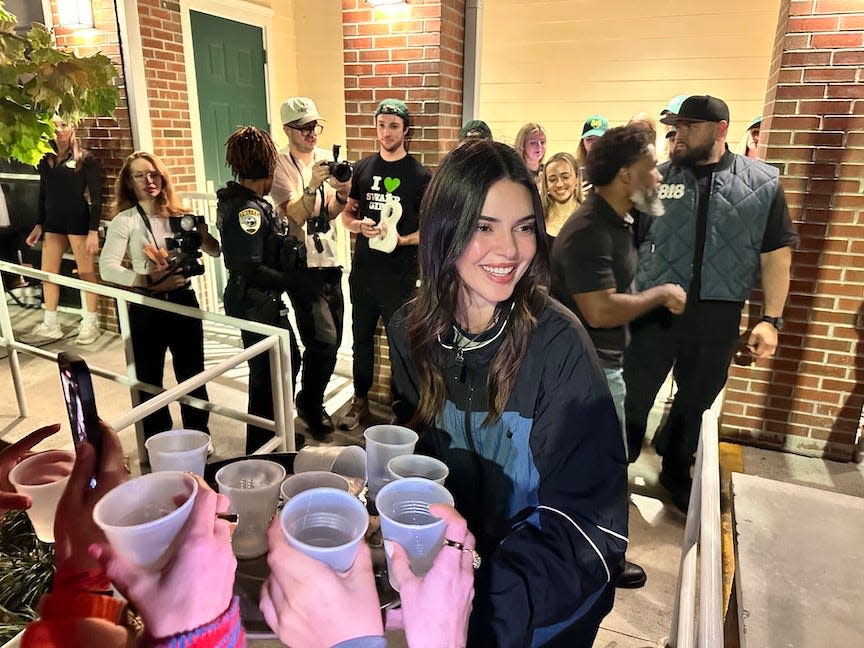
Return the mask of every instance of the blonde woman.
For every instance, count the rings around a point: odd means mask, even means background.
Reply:
[[[517,153],[530,171],[539,192],[542,186],[542,177],[543,161],[546,151],[546,135],[544,130],[538,123],[527,123],[518,131],[514,144]]]
[[[550,245],[568,218],[578,207],[582,201],[583,196],[581,175],[575,158],[571,153],[561,152],[552,156],[544,166],[542,195],[547,235],[550,239]]]
[[[41,267],[43,271],[59,274],[64,253],[68,244],[72,249],[79,275],[82,279],[95,280],[95,256],[99,250],[98,230],[102,207],[103,174],[99,161],[88,151],[79,146],[74,125],[67,123],[59,117],[54,117],[56,133],[52,145],[55,151],[46,155],[37,166],[40,178],[37,223],[25,241],[32,248],[42,237]],[[31,337],[56,340],[65,336],[56,318],[61,288],[56,284],[43,281],[44,311],[43,321],[30,332]],[[94,342],[99,336],[96,294],[84,293],[85,310],[76,343],[84,345]]]

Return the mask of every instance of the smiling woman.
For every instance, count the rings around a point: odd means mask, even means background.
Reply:
[[[481,555],[468,646],[536,645],[555,640],[572,647],[591,646],[600,622],[613,604],[615,578],[626,543],[625,451],[612,401],[596,356],[581,324],[548,295],[548,250],[540,201],[529,170],[511,147],[487,139],[468,142],[449,154],[438,169],[421,204],[419,254],[421,278],[416,298],[395,315],[389,329],[397,421],[413,426],[421,436],[417,450],[441,459],[450,470],[446,485],[477,539],[477,550]]]

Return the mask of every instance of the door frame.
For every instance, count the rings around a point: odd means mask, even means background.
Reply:
[[[270,62],[270,46],[274,13],[271,8],[251,3],[245,0],[181,0],[181,19],[188,99],[191,125],[196,186],[199,192],[208,192],[204,163],[203,140],[201,129],[194,55],[193,37],[191,26],[190,10],[256,27],[261,28],[263,40],[262,46],[267,54],[265,65],[265,99],[268,124],[273,124],[270,100],[271,90],[275,85],[274,72]]]

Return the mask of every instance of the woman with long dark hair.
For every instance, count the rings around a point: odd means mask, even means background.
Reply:
[[[627,541],[626,463],[623,443],[611,396],[592,345],[579,321],[548,295],[549,263],[542,207],[530,173],[515,151],[504,144],[486,140],[467,143],[450,153],[438,169],[423,200],[420,217],[420,285],[415,299],[396,313],[390,335],[397,418],[422,434],[418,450],[441,458],[451,469],[446,483],[475,537],[483,562],[476,576],[476,593],[468,646],[523,646],[534,645],[591,646],[599,624],[613,604],[615,578]]]
[[[41,270],[59,274],[67,243],[71,247],[80,278],[95,281],[95,257],[99,250],[98,230],[102,207],[103,172],[98,159],[78,144],[75,125],[54,117],[56,133],[52,145],[55,150],[40,161],[37,168],[40,176],[37,223],[25,241],[32,248],[42,237]],[[45,309],[43,320],[28,334],[34,337],[57,340],[64,335],[57,318],[60,290],[59,285],[45,281],[42,285]],[[97,313],[97,294],[83,293],[85,309],[76,343],[84,345],[94,342],[100,335]]]
[[[126,159],[115,183],[114,216],[109,226],[100,260],[100,274],[105,281],[145,292],[148,296],[181,305],[199,308],[199,303],[187,277],[171,264],[165,240],[174,237],[169,219],[185,212],[174,192],[170,174],[162,161],[150,152],[135,152]],[[138,380],[162,387],[166,352],[170,348],[176,380],[180,383],[204,370],[203,325],[201,320],[141,306],[129,304],[132,347]],[[181,404],[181,413],[184,427],[208,432],[209,412]],[[143,420],[146,437],[172,428],[172,418],[166,406]],[[206,225],[202,224],[196,227],[202,238],[201,249],[212,256],[220,255],[220,243],[209,234]],[[190,392],[191,396],[207,400],[206,386],[201,386]],[[140,392],[141,401],[152,398],[152,394]],[[124,256],[131,260],[131,269],[124,264]]]

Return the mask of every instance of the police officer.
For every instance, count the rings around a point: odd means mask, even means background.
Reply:
[[[224,295],[225,314],[257,322],[278,326],[289,330],[291,342],[292,387],[296,380],[301,358],[294,334],[287,319],[287,309],[283,306],[282,293],[289,288],[304,289],[296,285],[296,270],[305,265],[305,246],[295,238],[288,236],[269,203],[262,198],[271,190],[278,152],[269,134],[255,127],[249,126],[238,129],[226,141],[226,162],[237,178],[218,191],[218,226],[222,235],[224,257],[229,276]],[[248,412],[265,418],[273,419],[273,409],[269,355],[265,353],[250,359]],[[246,453],[250,454],[264,444],[272,435],[268,430],[249,424],[247,428]],[[242,340],[246,348],[263,339],[261,335],[243,331]]]

